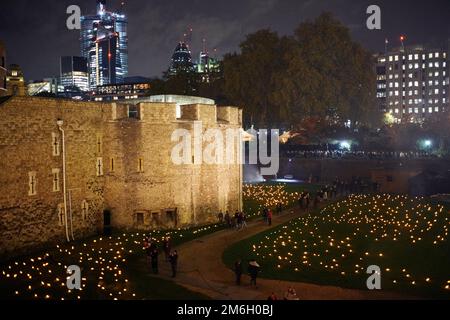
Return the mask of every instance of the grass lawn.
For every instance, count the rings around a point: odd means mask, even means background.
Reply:
[[[368,266],[375,265],[380,266],[382,289],[401,292],[407,294],[438,298],[450,298],[450,243],[448,236],[450,225],[449,207],[423,199],[389,195],[357,195],[328,206],[322,210],[310,214],[236,244],[226,250],[223,257],[226,264],[231,267],[238,256],[247,259],[255,257],[262,266],[261,276],[265,278],[315,283],[368,290],[365,282],[369,276],[366,272]]]
[[[0,299],[63,299],[67,300],[86,299],[176,299],[206,299],[205,296],[192,292],[168,280],[159,279],[151,276],[147,265],[143,248],[144,233],[137,232],[131,233],[118,234],[111,237],[96,237],[63,245],[32,255],[21,257],[0,265]],[[222,229],[224,226],[216,224],[202,227],[165,231],[153,231],[151,234],[154,241],[160,242],[163,236],[171,236],[173,245],[177,245]],[[69,291],[66,287],[66,270],[69,265],[77,265],[81,267],[82,283],[82,290]],[[164,259],[160,259],[160,264],[165,263]]]

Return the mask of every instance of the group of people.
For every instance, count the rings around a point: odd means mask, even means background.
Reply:
[[[273,213],[272,209],[270,209],[266,207],[267,208],[264,208],[262,212],[263,214],[263,219],[265,223],[269,226],[271,226],[272,225]]]
[[[252,259],[248,262],[247,271],[250,277],[250,285],[256,287],[257,283],[257,278],[261,268],[255,259]],[[240,286],[242,282],[243,267],[241,258],[235,262],[234,268],[236,285]],[[289,287],[284,295],[284,300],[299,300],[296,291],[293,287]],[[268,300],[278,300],[278,298],[274,292],[269,296]]]
[[[247,227],[247,219],[246,215],[242,212],[236,211],[234,215],[232,217],[228,211],[225,212],[227,213],[220,212],[218,215],[218,219],[219,223],[225,223],[228,227],[229,228],[235,228],[239,230],[244,229],[242,228]]]
[[[250,277],[250,284],[254,286],[256,286],[256,282],[258,274],[260,271],[260,265],[256,262],[257,261],[253,259],[251,260],[250,260],[247,267],[247,271]],[[241,280],[243,272],[242,260],[240,259],[235,262],[234,269],[236,279],[236,283],[238,286],[241,285]]]
[[[159,259],[160,249],[155,241],[154,242],[151,236],[150,236],[144,239],[144,249],[147,255],[147,260],[149,263],[154,274],[159,274]],[[177,273],[178,261],[178,254],[177,250],[172,250],[172,245],[170,237],[164,237],[163,239],[161,248],[164,253],[165,257],[165,261],[170,263],[172,271],[172,277],[175,278]]]
[[[404,159],[412,159],[433,158],[437,156],[429,152],[423,151],[384,151],[379,152],[373,151],[359,151],[337,150],[312,150],[308,151],[298,150],[287,150],[284,154],[288,157],[292,158],[323,159],[349,159],[372,160]]]
[[[301,210],[306,210],[310,209],[311,201],[314,209],[318,208],[319,204],[325,201],[335,199],[339,196],[346,196],[353,193],[376,192],[378,191],[379,186],[377,183],[373,183],[369,184],[360,177],[354,177],[350,180],[341,180],[337,178],[330,184],[325,186],[320,189],[313,195],[307,191],[303,191],[300,195],[298,200],[298,204]]]

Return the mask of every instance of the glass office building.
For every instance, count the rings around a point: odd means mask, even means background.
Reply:
[[[60,63],[60,79],[61,85],[65,88],[75,87],[79,88],[83,92],[89,91],[89,80],[87,60],[83,57],[69,56],[62,56]]]
[[[110,12],[106,10],[106,0],[97,0],[97,13],[94,15],[89,15],[81,17],[81,31],[80,35],[81,43],[81,55],[88,61],[89,83],[90,90],[94,90],[99,85],[123,83],[124,79],[128,74],[128,43],[127,28],[128,22],[126,16],[120,12]]]

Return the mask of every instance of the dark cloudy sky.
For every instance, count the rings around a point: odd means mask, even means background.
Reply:
[[[197,55],[201,47],[201,39],[207,38],[209,48],[217,48],[219,54],[235,51],[245,35],[261,28],[270,28],[282,34],[289,34],[301,22],[315,17],[323,11],[329,11],[333,13],[350,28],[355,39],[372,51],[383,51],[385,37],[390,38],[392,44],[402,32],[408,36],[408,43],[427,43],[435,46],[445,44],[450,37],[450,0],[426,0],[418,1],[396,0],[222,0],[126,0],[125,11],[129,19],[129,53],[130,75],[151,76],[159,76],[163,70],[167,69],[170,57],[176,44],[189,27],[193,28],[192,45],[193,54]],[[66,8],[72,4],[78,4],[84,14],[95,12],[95,0],[1,0],[0,13],[0,38],[6,43],[8,63],[16,63],[21,65],[28,81],[59,74],[59,57],[63,55],[79,55],[79,32],[66,30]],[[382,10],[382,31],[370,31],[366,29],[366,8],[371,4],[378,4]],[[107,0],[107,7],[116,8],[121,1],[115,0]]]

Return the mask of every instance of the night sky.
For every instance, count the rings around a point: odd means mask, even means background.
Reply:
[[[384,38],[389,38],[392,45],[399,45],[397,38],[401,34],[407,34],[406,44],[422,43],[437,46],[445,44],[450,37],[450,0],[406,1],[402,0],[205,0],[126,0],[125,11],[129,20],[129,76],[160,76],[163,70],[167,69],[171,55],[177,43],[189,28],[193,29],[191,49],[194,56],[198,55],[203,37],[207,39],[209,49],[216,48],[219,56],[237,50],[239,44],[247,34],[262,28],[269,28],[283,34],[289,34],[301,22],[315,17],[323,11],[330,11],[351,29],[354,39],[360,42],[368,49],[374,52],[384,50]],[[95,13],[96,0],[2,0],[0,12],[0,36],[7,48],[7,64],[16,63],[22,66],[27,80],[59,75],[59,57],[63,55],[80,55],[78,30],[70,31],[66,28],[66,8],[72,4],[79,4],[83,14]],[[366,8],[371,4],[380,5],[382,12],[382,31],[369,31],[366,27]],[[107,6],[109,10],[118,8],[120,1],[107,0]]]

